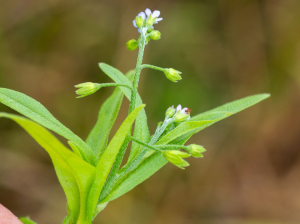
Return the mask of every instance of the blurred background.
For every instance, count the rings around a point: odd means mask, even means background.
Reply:
[[[193,115],[243,97],[259,93],[271,93],[271,98],[212,126],[195,135],[189,142],[204,145],[207,150],[203,159],[188,158],[191,166],[183,171],[170,164],[130,192],[109,204],[95,220],[96,224],[207,224],[300,223],[300,0],[245,0],[241,1],[221,0],[154,0],[150,1],[98,0],[81,1],[77,0],[7,0],[0,3],[0,86],[22,92],[41,102],[59,120],[77,134],[85,139],[96,120],[99,107],[114,89],[105,88],[91,96],[76,100],[74,85],[83,82],[112,82],[99,68],[97,62],[105,62],[125,72],[135,67],[137,51],[128,52],[125,44],[129,39],[138,38],[137,29],[132,26],[132,21],[139,12],[147,8],[160,10],[164,20],[155,26],[162,34],[161,40],[150,42],[146,48],[144,62],[162,67],[171,67],[183,72],[181,81],[173,84],[160,72],[153,70],[143,70],[139,90],[143,100],[147,105],[146,109],[150,129],[153,134],[158,122],[164,119],[165,110],[172,105],[181,104],[192,109]],[[66,213],[66,199],[57,179],[49,156],[23,129],[10,120],[0,119],[0,202],[18,216],[29,216],[37,222],[46,224],[61,223]],[[125,98],[120,113],[112,132],[114,133],[127,114],[128,102]],[[0,111],[16,113],[4,105],[0,104]]]

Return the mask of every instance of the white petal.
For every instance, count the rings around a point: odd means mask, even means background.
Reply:
[[[164,19],[162,18],[156,18],[156,22],[158,22]]]
[[[151,14],[151,10],[147,8],[145,11],[146,15],[149,17]]]
[[[190,120],[190,116],[186,119],[189,120]]]
[[[157,24],[158,22],[157,21],[153,24]]]
[[[146,19],[146,16],[144,12],[141,12],[137,15],[140,16],[144,19]]]
[[[154,29],[154,26],[151,26],[152,29]]]
[[[141,33],[140,27],[138,30],[139,33]]]
[[[186,107],[182,109],[181,112],[187,114],[186,110],[188,110],[188,108]]]
[[[182,109],[182,106],[180,104],[176,107],[176,111],[178,111]]]
[[[137,28],[137,26],[135,20],[133,20],[133,26]]]
[[[160,13],[160,11],[159,10],[155,10],[152,14],[153,17],[159,17]]]

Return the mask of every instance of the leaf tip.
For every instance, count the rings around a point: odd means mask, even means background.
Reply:
[[[99,62],[98,65],[102,70],[102,67],[106,64],[103,62]]]
[[[264,99],[268,98],[272,95],[270,93],[261,93],[263,94],[258,94]]]

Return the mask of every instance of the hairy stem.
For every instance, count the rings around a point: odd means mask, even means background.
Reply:
[[[138,143],[150,149],[152,149],[156,151],[163,151],[158,148],[152,146],[148,144],[142,142],[132,136],[128,136],[129,139]]]
[[[151,65],[147,64],[144,64],[140,66],[142,69],[145,68],[149,68],[157,70],[164,72],[165,70],[165,68],[163,68]]]
[[[118,176],[118,171],[121,165],[127,147],[130,140],[130,138],[126,137],[120,150],[117,156],[109,176],[103,187],[101,194],[98,201],[99,202],[104,198],[102,197],[106,197],[114,185],[118,180],[119,174]],[[140,74],[142,69],[141,67],[142,63],[146,40],[146,29],[141,29],[141,37],[139,43],[139,51],[136,66],[135,73],[133,81],[133,87],[132,89],[129,110],[128,114],[129,114],[135,109],[136,105],[137,91]],[[131,135],[131,130],[130,128],[129,135]]]
[[[138,87],[139,79],[142,68],[141,66],[142,64],[143,57],[145,46],[146,38],[146,34],[145,36],[146,31],[145,29],[141,29],[141,38],[139,42],[139,51],[137,60],[135,73],[133,81],[133,89],[136,91],[132,91],[130,103],[129,110],[129,114],[135,109],[136,105],[136,100],[137,92],[136,92]]]
[[[111,83],[100,83],[98,84],[102,86],[100,87],[106,87],[117,86],[121,86],[126,87],[132,90],[132,91],[136,91],[133,89],[134,88],[125,84]]]

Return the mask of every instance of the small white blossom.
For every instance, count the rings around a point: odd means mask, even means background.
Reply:
[[[156,24],[160,21],[164,19],[162,18],[158,18],[160,15],[160,11],[158,10],[154,10],[156,11],[151,12],[151,10],[147,8],[145,11],[145,12],[147,16],[147,17],[151,17],[149,16],[152,15],[152,17],[156,18],[155,20],[155,24]]]
[[[154,19],[155,17],[155,21],[154,24],[156,24],[160,21],[164,19],[162,18],[158,18],[160,15],[160,11],[158,10],[153,11],[153,14],[150,9],[147,8],[145,11],[146,12],[141,12],[137,15],[141,17],[142,17],[143,21],[144,20],[150,17],[151,15]],[[136,28],[138,28],[135,20],[133,20],[133,26]],[[140,27],[138,30],[139,33],[141,33]],[[152,29],[155,29],[153,28],[155,27],[151,26]],[[147,18],[146,16],[147,14]]]
[[[187,108],[188,107],[182,108],[183,107],[179,104],[176,108],[176,114],[178,112],[182,114],[185,114],[189,115],[189,117],[186,119],[189,120],[190,119],[190,113],[191,109]]]

